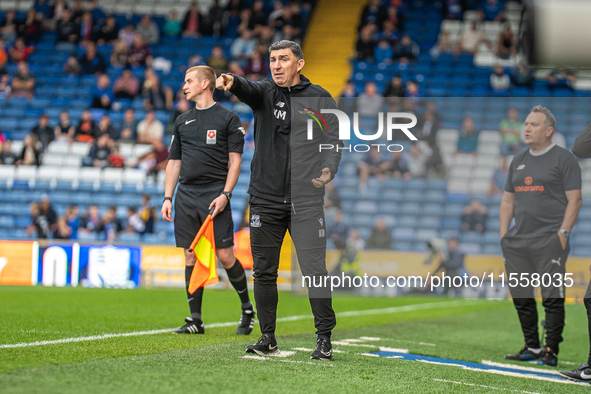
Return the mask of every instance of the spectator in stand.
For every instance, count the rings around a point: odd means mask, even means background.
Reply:
[[[105,23],[104,23],[100,28],[97,34],[97,43],[100,45],[107,44],[111,44],[115,43],[118,39],[119,34],[119,30],[117,26],[115,16],[111,15],[106,18]]]
[[[252,55],[248,60],[244,70],[247,79],[254,80],[259,80],[263,79],[267,77],[269,73],[268,64],[268,60],[262,56],[264,55],[259,51],[255,51]]]
[[[522,150],[522,142],[520,137],[522,132],[523,132],[524,126],[523,122],[519,121],[518,116],[519,118],[518,111],[514,108],[510,108],[507,112],[507,118],[502,120],[499,127],[502,139],[500,150],[503,157],[515,155]]]
[[[191,109],[191,103],[183,97],[178,99],[175,108],[174,112],[171,118],[170,124],[174,125],[175,120],[176,121],[177,117]]]
[[[373,24],[381,28],[383,23],[387,17],[387,13],[385,8],[380,4],[380,0],[368,0],[368,3],[364,6],[361,17],[359,29],[360,30],[365,26],[369,24]]]
[[[135,27],[134,25],[130,23],[120,30],[118,35],[118,39],[124,42],[128,49],[133,45],[134,38],[136,33],[135,32]]]
[[[80,223],[79,214],[79,209],[77,205],[70,205],[66,210],[64,217],[67,225],[70,229],[70,239],[74,240],[78,240],[78,231]]]
[[[384,162],[381,157],[381,153],[379,151],[376,147],[372,147],[368,154],[362,161],[358,163],[358,168],[360,185],[360,189],[364,189],[366,187],[369,176],[376,176],[382,180],[385,180],[384,169]]]
[[[16,165],[23,165],[32,166],[30,165],[38,166],[41,164],[40,157],[40,153],[37,147],[37,139],[32,134],[27,134],[23,141],[23,147],[16,163]]]
[[[458,43],[452,40],[449,32],[443,31],[440,36],[438,42],[429,50],[432,59],[437,60],[441,54],[451,54],[455,56],[459,55],[459,51],[460,52]]]
[[[344,248],[346,243],[348,231],[347,227],[343,221],[344,216],[342,211],[338,210],[336,213],[334,223],[328,227],[327,232],[327,237],[332,240],[336,247],[340,249]]]
[[[383,39],[379,41],[377,45],[374,49],[374,55],[373,53],[374,62],[378,64],[382,64],[390,65],[393,61],[394,51],[392,47],[388,41]]]
[[[125,158],[121,155],[119,147],[117,144],[114,144],[112,149],[110,155],[108,156],[109,166],[113,168],[124,168],[125,166]]]
[[[488,192],[488,196],[495,195],[502,195],[507,181],[509,171],[508,170],[508,161],[507,157],[502,157],[501,159],[500,168],[496,169],[490,181],[490,187]]]
[[[391,233],[386,227],[384,220],[381,218],[376,219],[376,224],[366,243],[366,249],[377,249],[386,250],[391,249],[392,239]]]
[[[151,18],[149,14],[144,14],[141,19],[140,23],[136,27],[136,33],[141,35],[145,42],[149,45],[154,45],[158,43],[160,39],[160,33],[157,25]]]
[[[128,64],[133,67],[137,67],[144,66],[150,67],[152,63],[153,58],[150,50],[148,46],[145,42],[140,34],[135,34],[134,36],[133,43],[128,53]]]
[[[57,216],[51,205],[47,194],[42,195],[40,203],[31,203],[30,208],[32,222],[27,230],[27,234],[30,235],[36,230],[38,239],[45,239],[57,229]]]
[[[107,67],[101,55],[97,53],[96,46],[93,42],[88,42],[86,45],[86,51],[84,55],[78,60],[80,64],[82,73],[87,75],[105,73]]]
[[[91,107],[110,110],[112,105],[112,102],[114,98],[113,92],[111,88],[111,82],[109,76],[105,74],[98,75],[96,86],[93,89],[92,94],[92,98]]]
[[[113,226],[114,230],[118,233],[120,233],[124,229],[120,220],[117,215],[117,206],[115,205],[110,205],[107,210],[108,215],[109,213],[111,223]]]
[[[14,76],[12,80],[11,87],[11,97],[24,97],[30,100],[34,94],[34,90],[36,83],[35,77],[29,70],[28,64],[24,61],[20,61],[18,64],[18,71]]]
[[[382,169],[385,175],[392,178],[401,178],[404,180],[408,180],[412,177],[409,171],[408,166],[406,161],[401,150],[396,152],[392,152],[390,160],[382,163]]]
[[[403,63],[414,62],[420,53],[420,49],[417,43],[412,40],[409,35],[404,35],[400,41],[396,44],[395,49],[395,59]]]
[[[113,50],[110,56],[110,61],[111,65],[115,68],[123,68],[127,66],[129,61],[129,49],[126,44],[124,40],[117,40],[113,46]]]
[[[416,136],[419,140],[427,142],[432,149],[437,143],[436,136],[441,124],[441,116],[437,112],[437,105],[435,101],[428,101],[426,110],[420,120],[420,124],[418,127],[420,131]]]
[[[20,22],[16,18],[16,14],[14,9],[10,9],[6,11],[5,19],[0,23],[0,34],[5,40],[8,45],[14,43],[18,35],[18,29]]]
[[[154,233],[154,224],[156,220],[156,214],[154,204],[150,201],[152,197],[148,194],[144,194],[141,201],[141,205],[138,213],[139,213],[140,217],[144,223],[144,230],[142,234],[150,233],[148,234]]]
[[[150,144],[156,140],[162,140],[163,135],[164,131],[164,127],[162,123],[157,119],[154,111],[148,111],[144,120],[140,121],[137,127],[137,141],[140,143],[145,143]]]
[[[56,25],[56,31],[57,35],[56,44],[56,50],[75,50],[77,43],[79,39],[79,33],[78,29],[76,25],[72,19],[69,9],[65,8],[62,12],[60,17]]]
[[[377,85],[373,82],[367,82],[364,87],[364,91],[356,100],[357,112],[358,110],[360,117],[375,118],[382,109],[384,104],[384,98],[379,93],[377,89]]]
[[[183,20],[181,27],[181,35],[184,37],[199,37],[203,34],[204,24],[203,18],[198,9],[197,2],[192,2],[185,14]]]
[[[500,0],[485,0],[480,11],[481,11],[483,19],[486,21],[505,22],[506,20],[506,16],[503,2]]]
[[[422,178],[426,176],[427,172],[427,166],[426,168],[427,159],[417,144],[412,144],[410,148],[410,154],[407,159],[406,162],[408,170],[412,178]]]
[[[134,99],[137,95],[139,91],[140,82],[131,72],[129,69],[125,69],[119,77],[115,81],[113,87],[114,97],[119,98],[125,98]]]
[[[356,109],[356,99],[357,95],[356,88],[354,81],[348,80],[343,91],[342,92],[338,101],[338,109],[346,113],[347,115],[352,116]]]
[[[156,177],[159,171],[165,170],[168,158],[168,150],[161,140],[157,139],[152,139],[152,145],[153,149],[144,155],[137,158],[135,162],[130,167],[142,169],[150,176]]]
[[[400,37],[399,31],[396,28],[394,23],[390,20],[386,20],[383,26],[384,26],[382,30],[377,32],[376,37],[379,40],[386,40],[392,45],[396,44],[399,41]]]
[[[98,6],[97,1],[98,0],[89,0],[88,5],[88,10],[92,15],[94,21],[99,25],[103,25],[107,22],[106,21],[108,18],[104,11]]]
[[[54,232],[53,230],[53,239],[61,239],[66,240],[71,239],[72,234],[72,230],[68,225],[65,218],[63,217],[58,217],[57,219],[56,228]]]
[[[461,0],[445,0],[442,8],[443,18],[450,20],[463,20],[463,14],[466,8],[465,1]]]
[[[109,162],[108,158],[111,153],[113,145],[113,142],[110,137],[109,134],[105,133],[100,135],[92,146],[88,156],[83,158],[82,162],[83,166],[104,168],[109,166]]]
[[[245,76],[245,73],[240,64],[238,61],[230,61],[228,65],[228,69],[229,73],[243,77]]]
[[[82,113],[79,123],[75,130],[72,140],[80,142],[93,142],[96,137],[98,133],[97,128],[91,114],[90,110],[86,109]]]
[[[331,184],[330,186],[326,185],[325,186],[324,204],[325,210],[335,211],[341,208],[341,199],[337,190],[333,182],[328,182]]]
[[[37,14],[33,8],[30,8],[27,12],[26,18],[24,22],[18,26],[18,32],[19,36],[23,38],[27,45],[39,42],[43,33],[43,14]]]
[[[261,0],[254,0],[252,7],[252,12],[250,18],[248,22],[248,29],[253,31],[258,29],[262,26],[267,26],[269,14],[265,8],[265,3]]]
[[[491,87],[494,93],[503,94],[507,93],[511,85],[511,83],[509,75],[505,73],[503,67],[499,65],[495,65],[493,73],[492,72],[489,78]]]
[[[79,42],[82,46],[86,46],[90,42],[96,43],[96,40],[99,33],[99,28],[93,19],[92,13],[88,12],[83,12],[79,28]]]
[[[375,25],[370,24],[361,28],[358,39],[356,45],[356,59],[359,60],[369,61],[373,61],[374,50],[376,43],[373,36],[376,29]]]
[[[144,107],[147,111],[160,110],[168,110],[172,109],[174,97],[174,93],[171,88],[162,85],[156,73],[151,69],[146,69],[145,75],[145,79],[142,86],[142,96],[144,99]]]
[[[63,72],[68,75],[72,75],[70,76],[76,75],[76,76],[80,74],[82,70],[81,66],[75,54],[70,54],[66,62],[63,67]]]
[[[41,114],[38,120],[38,124],[34,126],[31,130],[31,135],[40,142],[44,152],[46,150],[49,144],[54,139],[54,135],[53,128],[49,124],[49,117],[45,114]]]
[[[108,114],[104,114],[99,121],[97,128],[97,132],[99,136],[103,134],[108,134],[112,141],[116,138],[116,131]]]
[[[137,123],[135,119],[135,111],[131,108],[125,109],[123,120],[118,130],[118,134],[116,139],[120,142],[136,142],[136,133]]]
[[[225,12],[224,7],[220,6],[219,0],[213,0],[208,12],[207,19],[207,26],[203,29],[209,34],[216,37],[220,37],[224,35],[225,21]]]
[[[7,74],[0,74],[0,99],[9,99],[11,95],[11,86],[9,83],[9,75]]]
[[[103,214],[101,221],[102,221],[103,237],[104,241],[109,243],[116,242],[118,237],[118,232],[116,231],[116,227],[113,221],[115,218],[110,210],[106,210],[108,211]]]
[[[216,75],[219,75],[227,70],[228,66],[228,59],[224,56],[222,47],[218,45],[212,48],[211,56],[207,60],[206,64],[214,69]]]
[[[507,25],[502,32],[499,37],[497,44],[497,56],[501,59],[507,60],[512,56],[516,54],[516,37],[513,33],[511,29],[510,25]]]
[[[275,37],[275,41],[286,40],[295,42],[299,44],[301,44],[301,39],[300,39],[298,34],[297,33],[298,30],[293,27],[293,26],[289,24],[285,24],[282,28],[280,33],[276,34]]]
[[[551,71],[547,76],[548,84],[548,89],[554,89],[558,87],[567,87],[573,90],[575,89],[576,77],[573,71],[569,69],[563,68],[559,68]]]
[[[456,154],[476,154],[476,150],[478,142],[478,135],[475,130],[475,127],[473,119],[469,117],[465,117],[462,123],[462,128],[458,139],[457,148]]]
[[[397,73],[390,81],[386,87],[384,94],[385,97],[405,97],[405,90],[402,79]]]
[[[99,210],[98,206],[93,204],[87,211],[85,211],[79,221],[79,231],[86,234],[95,233],[97,234],[102,231],[102,221],[99,215]]]
[[[52,8],[50,28],[49,30],[55,30],[58,22],[62,19],[62,15],[67,9],[69,11],[68,5],[65,0],[54,0],[52,3]]]
[[[52,11],[52,8],[48,0],[35,0],[32,8],[34,9],[36,13],[40,13],[43,15],[44,19],[49,19],[51,15]]]
[[[522,86],[527,87],[531,89],[533,86],[533,74],[531,70],[522,62],[520,62],[517,68],[514,68],[512,74],[512,81],[515,86]]]
[[[230,47],[230,54],[233,58],[242,59],[246,59],[250,58],[255,50],[256,45],[256,41],[251,30],[244,29],[238,38],[234,40],[234,41]]]
[[[9,48],[8,51],[12,62],[17,63],[21,61],[27,61],[30,54],[34,53],[35,47],[30,45],[26,46],[24,38],[18,37],[14,43],[14,46]]]
[[[475,55],[477,55],[479,49],[480,43],[485,42],[490,48],[490,42],[486,38],[480,29],[479,25],[477,21],[473,21],[468,29],[467,27],[462,34],[460,42],[460,50],[465,53],[469,53]]]
[[[181,22],[179,19],[178,12],[174,9],[169,12],[169,13],[165,21],[162,31],[163,34],[168,37],[178,37],[182,31]]]
[[[67,110],[62,110],[59,116],[59,120],[58,124],[54,129],[54,136],[56,141],[60,141],[71,140],[75,133],[75,128],[72,124],[69,114]]]
[[[397,31],[403,31],[405,27],[405,22],[404,13],[399,11],[399,9],[402,9],[402,1],[395,0],[390,3],[387,9],[387,17],[382,26],[383,27],[386,22],[391,22],[394,26]]]
[[[419,86],[417,82],[412,80],[410,80],[406,82],[406,90],[405,97],[407,97],[411,99],[415,98],[415,99],[420,97],[420,93]]]
[[[0,35],[0,75],[6,73],[6,68],[9,58],[8,53],[5,47],[5,40]]]
[[[475,231],[481,233],[485,231],[485,225],[488,212],[487,208],[477,199],[473,199],[470,204],[464,207],[463,214],[461,219],[462,223],[461,227],[462,231]]]
[[[128,212],[127,227],[125,231],[129,233],[143,234],[145,229],[145,225],[139,214],[134,207],[129,207]]]
[[[6,140],[3,144],[0,153],[0,162],[1,164],[10,165],[15,165],[17,161],[17,157],[12,151],[12,141],[10,140]]]
[[[83,0],[75,0],[71,10],[72,18],[74,22],[78,25],[81,23],[82,17],[85,11],[84,8]]]

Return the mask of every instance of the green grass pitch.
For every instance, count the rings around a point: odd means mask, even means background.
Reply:
[[[337,352],[333,362],[309,360],[310,351],[315,345],[314,327],[307,300],[280,293],[277,336],[280,350],[294,353],[286,357],[245,358],[245,347],[259,338],[258,326],[248,338],[235,336],[236,324],[207,327],[214,323],[237,322],[240,312],[238,299],[234,291],[206,290],[203,309],[206,335],[176,335],[168,332],[9,348],[1,345],[167,329],[180,326],[188,310],[184,293],[181,289],[145,289],[127,290],[70,288],[18,287],[0,287],[0,393],[160,393],[197,392],[259,393],[264,392],[298,393],[383,392],[408,393],[589,393],[591,387],[566,384],[466,370],[450,366],[367,356],[381,347],[407,349],[411,353],[476,362],[484,360],[503,362],[503,354],[516,352],[523,344],[515,310],[509,301],[459,300],[424,298],[335,298],[333,304],[339,320],[333,338]],[[587,358],[588,345],[585,312],[583,305],[567,305],[567,324],[559,358],[560,369],[572,369]],[[381,338],[379,340],[354,342],[361,337]]]

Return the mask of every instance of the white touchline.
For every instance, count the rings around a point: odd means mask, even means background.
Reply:
[[[278,358],[272,359],[268,357],[251,355],[245,355],[240,358],[247,359],[249,359],[263,361],[273,361],[284,362],[293,363],[308,364],[317,366],[317,365],[333,367],[335,366],[331,364],[327,364],[322,362],[318,363],[307,361],[292,360],[276,359]]]
[[[463,385],[470,386],[479,387],[497,390],[514,392],[532,394],[539,394],[541,393],[521,390],[517,390],[504,388],[500,388],[491,386],[461,382],[442,379],[432,379],[435,381],[450,383]]]
[[[533,372],[541,372],[554,375],[559,376],[558,371],[554,371],[552,370],[539,368],[522,366],[508,363],[503,363],[486,360],[481,360],[481,364],[492,366],[501,367]]]
[[[31,342],[27,342],[12,344],[0,344],[0,349],[5,348],[14,348],[39,346],[88,341],[100,340],[113,338],[134,336],[151,335],[169,332],[177,328],[166,329],[120,333],[113,333],[90,336],[69,338]],[[340,312],[335,315],[338,317],[347,317],[404,312],[435,308],[464,306],[471,304],[473,300],[467,300],[463,301],[439,302],[417,304],[379,309],[364,310]],[[313,319],[313,315],[297,315],[277,319],[277,322],[284,322]],[[238,322],[226,322],[220,323],[205,324],[205,327],[212,328],[232,326]]]

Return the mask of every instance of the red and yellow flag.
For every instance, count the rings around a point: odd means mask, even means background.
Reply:
[[[218,283],[219,279],[217,272],[217,266],[215,248],[214,228],[210,213],[205,220],[198,233],[192,243],[189,249],[193,250],[197,260],[190,279],[189,293],[192,294],[200,287]]]

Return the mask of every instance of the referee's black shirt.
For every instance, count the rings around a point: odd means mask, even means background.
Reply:
[[[170,147],[169,160],[181,160],[180,183],[190,185],[207,185],[225,183],[228,172],[229,152],[242,153],[244,142],[244,130],[239,118],[236,113],[215,102],[212,106],[204,109],[193,108],[177,117],[174,127],[174,132]]]

